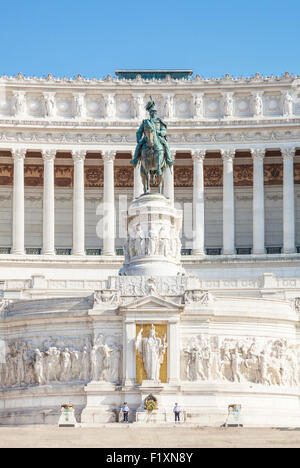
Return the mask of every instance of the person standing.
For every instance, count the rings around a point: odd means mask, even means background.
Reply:
[[[126,401],[125,403],[124,401],[124,403],[121,409],[122,409],[123,414],[124,418],[123,420],[124,424],[126,421],[126,423],[130,422],[128,420],[129,408]]]
[[[174,409],[173,410],[175,417],[175,422],[180,422],[180,414],[181,410],[179,406],[178,407],[178,403],[175,403]]]

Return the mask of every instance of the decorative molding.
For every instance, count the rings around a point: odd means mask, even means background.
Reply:
[[[265,148],[254,148],[256,149],[251,149],[251,154],[254,162],[260,160],[258,161],[263,161],[263,160],[265,156],[265,152],[266,152]]]
[[[44,161],[45,162],[54,161],[56,154],[56,150],[54,149],[45,149],[47,150],[42,150],[42,157]]]
[[[234,156],[235,158],[235,150],[231,149],[227,149],[225,150],[221,149],[221,154],[223,162],[233,162]]]
[[[26,151],[28,151],[24,148],[12,148],[11,151],[12,157],[14,161],[14,162],[19,161],[24,161],[26,155]]]
[[[191,154],[194,162],[203,162],[206,154],[206,150],[192,150]]]
[[[283,159],[283,161],[287,159],[293,159],[295,155],[295,152],[296,148],[294,147],[283,147],[281,150],[282,155]]]
[[[102,156],[104,163],[104,164],[109,162],[113,162],[115,160],[116,152],[114,151],[104,151],[102,152]]]
[[[190,131],[184,131],[180,129],[181,123],[173,121],[169,129],[168,141],[172,144],[174,151],[185,149],[188,151],[192,150],[190,144],[201,145],[201,149],[206,150],[212,146],[223,145],[234,145],[236,149],[245,147],[249,150],[253,148],[253,144],[263,145],[263,149],[274,148],[274,142],[276,142],[275,148],[278,144],[285,146],[294,141],[294,146],[300,148],[300,129],[296,127],[287,127],[280,129],[269,130],[259,129],[249,129],[245,122],[240,123],[246,127],[243,129],[236,129],[232,128],[225,131],[221,131],[219,122],[215,131],[203,127],[192,130],[195,125],[193,121],[189,122]],[[123,128],[116,133],[109,133],[105,128],[103,133],[99,133],[94,129],[79,129],[74,133],[74,129],[61,131],[46,130],[30,130],[26,131],[6,130],[0,131],[0,141],[4,149],[11,148],[12,143],[18,145],[22,144],[30,148],[31,145],[40,150],[45,149],[45,145],[56,145],[56,149],[61,146],[70,151],[75,144],[84,145],[88,145],[99,150],[99,145],[103,146],[120,144],[127,150],[127,144],[132,150],[132,146],[135,142],[136,122],[133,127],[131,124],[126,133]],[[6,126],[14,126],[19,122],[11,121],[7,121]],[[45,126],[45,122],[31,122],[35,126]],[[206,122],[205,126],[215,126],[216,124],[212,122]],[[93,122],[92,126],[101,127],[98,124]],[[57,122],[58,127],[62,125],[62,122]],[[300,124],[300,119],[295,123]],[[126,124],[126,122],[122,122],[122,126]],[[115,131],[119,127],[115,125]],[[178,146],[175,150],[174,146]]]
[[[74,165],[78,163],[84,162],[86,154],[86,151],[84,150],[72,150],[72,158],[74,162]]]
[[[209,85],[250,84],[261,84],[265,86],[269,84],[290,84],[300,79],[300,75],[293,75],[287,72],[277,76],[272,75],[266,76],[256,73],[250,77],[233,77],[227,74],[223,77],[217,78],[204,78],[197,74],[192,78],[188,79],[184,78],[180,79],[175,79],[169,76],[162,80],[154,78],[150,80],[144,79],[139,75],[134,79],[123,79],[113,78],[109,75],[102,79],[92,78],[83,78],[80,74],[75,78],[63,78],[55,77],[51,74],[48,74],[47,77],[26,77],[21,73],[15,76],[2,75],[0,78],[0,83],[14,84],[20,86],[28,84],[62,85],[67,86],[78,86],[82,85],[86,86],[101,85],[110,87],[115,85],[115,87],[136,85],[161,86],[173,84],[177,86],[189,86],[203,84]]]

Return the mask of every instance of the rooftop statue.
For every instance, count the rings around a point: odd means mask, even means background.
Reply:
[[[169,171],[174,163],[167,140],[167,125],[163,119],[157,117],[157,110],[154,101],[150,95],[150,101],[147,103],[146,108],[150,115],[149,119],[144,119],[136,134],[137,140],[137,145],[133,160],[130,161],[135,167],[140,163],[140,171],[144,190],[144,194],[150,193],[150,182],[154,183],[158,181],[159,193],[162,193],[165,170],[169,167]]]

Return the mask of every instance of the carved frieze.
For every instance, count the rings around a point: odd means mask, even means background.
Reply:
[[[0,185],[4,186],[9,185],[13,185],[13,165],[9,164],[1,164],[0,167]]]
[[[79,340],[73,337],[50,339],[36,346],[33,342],[23,342],[19,341],[8,343],[5,362],[0,368],[0,387],[8,388],[21,386],[54,384],[60,382],[85,382],[102,380],[116,383],[120,381],[121,357],[121,347],[116,336],[99,335],[92,345],[89,338]]]
[[[234,166],[234,185],[237,186],[252,186],[253,182],[253,166],[251,165],[242,165],[238,166]]]
[[[24,167],[24,185],[27,186],[39,187],[43,186],[43,174],[44,170],[43,165],[27,165],[27,163]]]
[[[85,172],[84,170],[85,176],[85,187],[103,187],[104,175],[104,171],[103,166],[99,166],[101,167],[85,167]]]
[[[55,166],[55,186],[58,187],[72,187],[73,185],[73,167],[71,166]]]
[[[24,164],[24,186],[39,187],[43,186],[43,177],[44,169],[42,164]],[[245,164],[243,165],[234,165],[234,186],[253,186],[253,164]],[[174,166],[174,185],[178,188],[184,188],[193,187],[193,166]],[[104,171],[103,166],[85,166],[84,170],[85,178],[85,187],[89,188],[96,187],[103,187],[104,183]],[[114,171],[115,183],[115,187],[124,188],[132,188],[134,183],[133,167],[128,166],[115,166]],[[209,165],[204,165],[204,181],[205,187],[222,187],[223,183],[223,169],[222,165],[215,166]],[[274,164],[264,164],[264,185],[283,185],[283,164]],[[55,173],[55,187],[73,187],[73,166],[56,165],[54,169]],[[0,164],[0,186],[13,186],[13,164]],[[300,163],[294,163],[294,180],[295,184],[300,184]]]
[[[193,167],[191,166],[176,166],[175,164],[174,169],[174,181],[175,187],[192,187],[193,181]]]
[[[134,180],[134,176],[133,167],[127,167],[129,166],[121,167],[117,166],[114,168],[115,186],[116,187],[133,187]]]
[[[264,167],[264,184],[267,185],[282,185],[283,183],[283,165],[281,164],[265,164]]]
[[[260,340],[253,337],[240,340],[215,336],[206,337],[201,335],[188,338],[182,348],[182,380],[220,382],[224,381],[239,382],[250,382],[258,384],[297,387],[299,384],[299,346],[284,339]]]
[[[204,183],[206,187],[221,187],[223,184],[223,168],[220,164],[220,166],[204,166]]]

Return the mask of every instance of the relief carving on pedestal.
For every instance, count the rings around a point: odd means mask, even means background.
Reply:
[[[64,346],[63,339],[59,339],[60,344],[49,346],[46,342],[39,347],[34,347],[32,342],[14,342],[7,345],[7,353],[3,364],[0,363],[0,387],[4,388],[28,386],[29,385],[43,385],[61,382],[69,383],[74,382],[83,382],[87,383],[91,380],[103,380],[116,383],[120,381],[121,357],[121,346],[117,343],[119,338],[100,335],[95,341],[93,346],[87,342],[75,348],[71,343],[76,342],[76,339],[67,339]]]
[[[243,382],[250,382],[258,384],[297,387],[299,384],[299,345],[288,343],[286,339],[257,340],[256,338],[241,339],[221,338],[217,336],[204,337],[203,334],[189,338],[182,350],[182,380],[216,382],[220,381]]]
[[[149,277],[139,276],[137,277],[131,276],[124,277],[120,276],[115,279],[116,283],[112,286],[120,291],[121,296],[128,297],[134,296],[139,297],[147,296],[152,294],[163,297],[168,296],[180,296],[184,293],[186,286],[186,278],[181,276],[163,277]]]
[[[120,300],[120,295],[119,291],[109,290],[101,290],[99,291],[95,291],[93,297],[93,306],[96,307],[98,306],[103,307],[113,307],[115,308],[119,306]]]
[[[136,257],[153,256],[159,256],[170,257],[175,259],[179,258],[181,250],[181,243],[174,227],[169,227],[168,225],[156,226],[157,227],[151,226],[148,231],[144,231],[141,225],[139,223],[137,226],[130,229],[130,224],[128,231],[129,232],[127,240],[124,246],[125,263]]]
[[[207,306],[212,304],[214,301],[212,294],[208,291],[198,289],[196,290],[190,290],[185,292],[184,297],[184,303],[188,305],[203,305]]]

